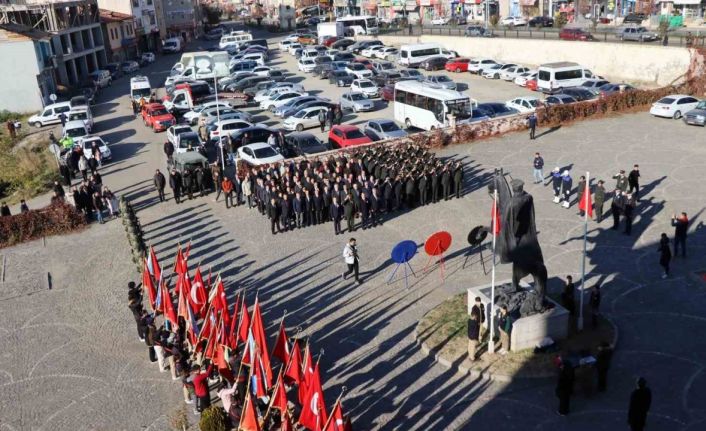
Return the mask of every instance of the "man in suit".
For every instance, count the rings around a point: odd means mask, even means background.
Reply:
[[[343,209],[339,203],[338,198],[334,196],[332,204],[330,208],[330,217],[333,222],[334,226],[335,235],[341,234],[341,220],[343,213]]]
[[[272,197],[267,207],[267,214],[270,220],[271,226],[271,230],[273,236],[278,232],[282,232],[280,224],[280,212],[278,204],[276,198]],[[276,226],[276,231],[274,230]]]

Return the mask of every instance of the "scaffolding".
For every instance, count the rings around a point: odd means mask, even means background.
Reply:
[[[15,23],[51,33],[59,33],[65,30],[92,24],[99,23],[99,9],[96,0],[0,0],[0,24],[6,24]]]

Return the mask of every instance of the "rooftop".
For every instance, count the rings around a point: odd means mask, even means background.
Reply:
[[[48,40],[52,36],[48,33],[28,26],[14,23],[10,23],[6,24],[0,24],[0,42],[11,41],[18,41],[30,39],[33,40]]]
[[[99,9],[100,19],[102,22],[115,22],[132,21],[133,17],[130,15],[122,13],[101,8]]]

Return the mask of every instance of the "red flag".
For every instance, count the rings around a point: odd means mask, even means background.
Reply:
[[[233,313],[231,320],[231,325],[228,334],[227,343],[234,351],[237,347],[238,342],[237,335],[237,329],[236,325],[240,324],[239,315],[240,299],[241,295],[239,291],[236,297],[234,306]]]
[[[162,293],[161,304],[162,308],[165,318],[172,324],[174,328],[178,328],[178,321],[177,316],[174,309],[172,300],[168,289],[165,282],[163,280],[161,287],[161,295]]]
[[[161,269],[157,259],[156,255],[152,246],[150,248],[149,255],[147,259],[147,267],[154,280],[159,280],[161,276]]]
[[[226,358],[225,350],[227,346],[221,344],[217,344],[214,355],[213,362],[216,366],[220,375],[227,379],[229,382],[233,382],[233,375],[229,364]]]
[[[285,410],[282,415],[282,425],[281,423],[280,431],[294,431],[294,426],[293,428],[291,417],[288,410]]]
[[[251,365],[251,377],[252,381],[251,385],[255,384],[254,392],[257,398],[261,398],[267,396],[267,388],[270,388],[266,384],[263,364],[262,357],[259,351],[256,351],[254,358],[254,364]]]
[[[319,367],[317,363],[312,374],[307,395],[302,405],[302,409],[299,420],[300,424],[312,431],[315,431],[321,427],[321,424],[327,422],[327,416],[325,408],[325,403],[320,382]]]
[[[288,340],[285,329],[284,324],[284,319],[282,319],[279,330],[277,338],[273,350],[273,356],[279,358],[283,364],[287,364],[289,362],[289,358],[290,352]]]
[[[204,281],[199,267],[197,267],[191,286],[191,290],[188,294],[193,309],[203,318],[207,310],[207,302],[208,296],[205,287]]]
[[[302,373],[300,379],[298,390],[298,396],[300,404],[303,405],[307,397],[308,392],[314,370],[314,366],[312,358],[311,351],[309,344],[308,343],[305,349],[302,367]]]
[[[209,293],[209,297],[208,299],[211,304],[212,308],[217,311],[221,311],[226,326],[230,326],[230,316],[228,312],[228,305],[227,298],[225,292],[223,283],[219,275],[217,278],[215,288]]]
[[[323,431],[344,431],[344,422],[342,410],[340,400],[338,400],[335,405],[330,417]]]
[[[242,315],[238,333],[238,339],[243,342],[247,342],[248,333],[250,326],[250,318],[245,301],[244,296],[241,305],[241,313]]]
[[[188,317],[186,321],[188,325],[188,330],[187,334],[192,346],[196,345],[198,341],[198,336],[200,332],[197,320],[193,312],[189,303],[187,302],[186,306]]]
[[[183,253],[182,252],[181,245],[179,244],[175,259],[174,268],[173,272],[174,272],[180,275],[182,266],[181,265]]]
[[[265,332],[259,305],[259,299],[257,298],[254,306],[252,323],[251,324],[253,336],[258,347],[264,368],[266,388],[270,388],[272,385],[272,379],[273,379],[270,360]]]
[[[501,229],[501,224],[498,206],[496,201],[494,199],[493,205],[491,209],[491,231],[493,235],[499,234]]]
[[[300,386],[301,378],[301,355],[299,346],[297,342],[294,342],[292,352],[290,358],[291,358],[285,371],[285,378],[290,384],[295,383]]]
[[[282,373],[280,371],[277,381],[275,390],[272,398],[271,407],[280,410],[280,412],[286,412],[288,404],[286,394],[282,377]]]
[[[587,213],[588,218],[591,218],[593,213],[591,194],[590,189],[589,182],[587,179],[585,189],[579,203],[579,209]]]
[[[350,417],[346,417],[345,423],[344,426],[344,431],[353,431],[352,423]]]
[[[148,295],[150,304],[153,310],[155,309],[155,304],[157,293],[148,268],[148,263],[146,259],[145,261],[142,276],[142,281],[143,289],[146,290]]]
[[[245,402],[238,429],[238,431],[260,431],[260,427],[254,404],[249,394],[246,394]]]

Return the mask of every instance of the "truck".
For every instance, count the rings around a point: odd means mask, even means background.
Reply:
[[[208,86],[203,90],[203,82],[185,83],[177,84],[174,90],[164,99],[163,104],[169,111],[175,115],[182,115],[197,106],[204,103],[217,100],[215,94],[211,94]],[[243,93],[237,92],[218,92],[218,100],[225,102],[234,107],[243,106],[247,105],[249,96]]]
[[[319,43],[322,43],[324,38],[329,36],[334,37],[340,38],[344,36],[344,26],[342,22],[321,22],[317,24],[317,28]]]
[[[144,76],[135,76],[130,79],[130,99],[136,102],[140,99],[145,99],[146,103],[150,98],[152,91],[151,86],[148,78]]]
[[[213,52],[205,51],[184,53],[181,58],[172,68],[170,75],[190,78],[200,80],[206,79],[211,80],[225,77],[230,75],[229,64],[230,59],[227,52],[223,51],[215,51]]]

